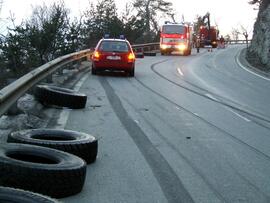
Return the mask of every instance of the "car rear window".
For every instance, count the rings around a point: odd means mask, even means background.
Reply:
[[[129,51],[128,44],[126,42],[118,41],[102,41],[99,48],[100,51],[111,52],[127,52]]]

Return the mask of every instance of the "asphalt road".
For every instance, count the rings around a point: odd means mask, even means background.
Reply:
[[[239,46],[234,46],[221,50],[215,50],[211,53],[204,50],[199,54],[194,53],[190,56],[165,56],[147,57],[137,60],[135,78],[129,78],[119,74],[106,74],[95,76],[89,74],[79,90],[88,94],[87,108],[83,110],[76,110],[64,115],[68,116],[65,128],[81,131],[95,135],[99,140],[99,149],[97,162],[88,166],[87,177],[83,191],[77,195],[62,200],[66,202],[93,202],[97,203],[118,202],[224,202],[270,202],[270,88],[270,81],[252,74],[241,68],[237,62],[237,56],[243,47]]]

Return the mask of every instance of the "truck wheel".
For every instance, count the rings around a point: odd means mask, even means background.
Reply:
[[[78,193],[81,191],[84,184],[86,173],[86,163],[80,158],[71,154],[57,150],[39,146],[20,144],[0,144],[0,185],[6,187],[12,187],[27,190],[56,198],[61,198],[73,195]]]
[[[7,141],[11,143],[19,143],[35,145],[47,147],[56,149],[70,153],[78,156],[83,159],[89,164],[95,162],[97,156],[98,146],[98,142],[96,138],[90,135],[85,133],[67,130],[49,129],[35,129],[33,130],[26,130],[14,132],[9,135]]]
[[[37,193],[35,193],[29,191],[25,191],[20,189],[16,189],[7,187],[1,187],[0,185],[0,202],[6,202],[6,203],[10,202],[15,203],[48,203],[61,203],[57,200]]]
[[[80,109],[85,107],[87,99],[87,97],[85,94],[79,93],[75,91],[70,89],[53,86],[45,85],[39,85],[37,86],[36,86],[34,94],[37,100],[46,105],[54,105],[63,107],[67,107],[73,109]]]

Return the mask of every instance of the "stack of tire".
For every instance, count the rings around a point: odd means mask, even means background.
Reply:
[[[77,194],[82,191],[86,176],[86,165],[95,162],[97,156],[98,146],[98,140],[93,136],[85,133],[68,130],[48,129],[33,129],[31,130],[24,130],[11,133],[8,137],[8,143],[4,144],[0,144],[0,202],[57,202],[57,200],[46,197],[44,195],[54,198],[62,198]],[[86,104],[86,97],[82,94],[76,93],[68,89],[59,88],[46,86],[37,86],[44,92],[54,91],[44,95],[51,95],[42,101],[48,105],[59,105],[61,99],[58,98],[51,103],[52,95],[62,96],[61,92],[70,96],[63,97],[73,97],[69,95],[81,96],[85,99],[72,99],[76,102],[65,103],[65,107],[71,104],[77,108]],[[43,97],[39,92],[37,98],[41,101]]]

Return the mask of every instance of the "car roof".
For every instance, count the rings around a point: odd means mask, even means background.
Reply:
[[[125,39],[121,39],[107,38],[106,39],[104,38],[100,40],[103,41],[114,41],[125,42],[129,42]]]

